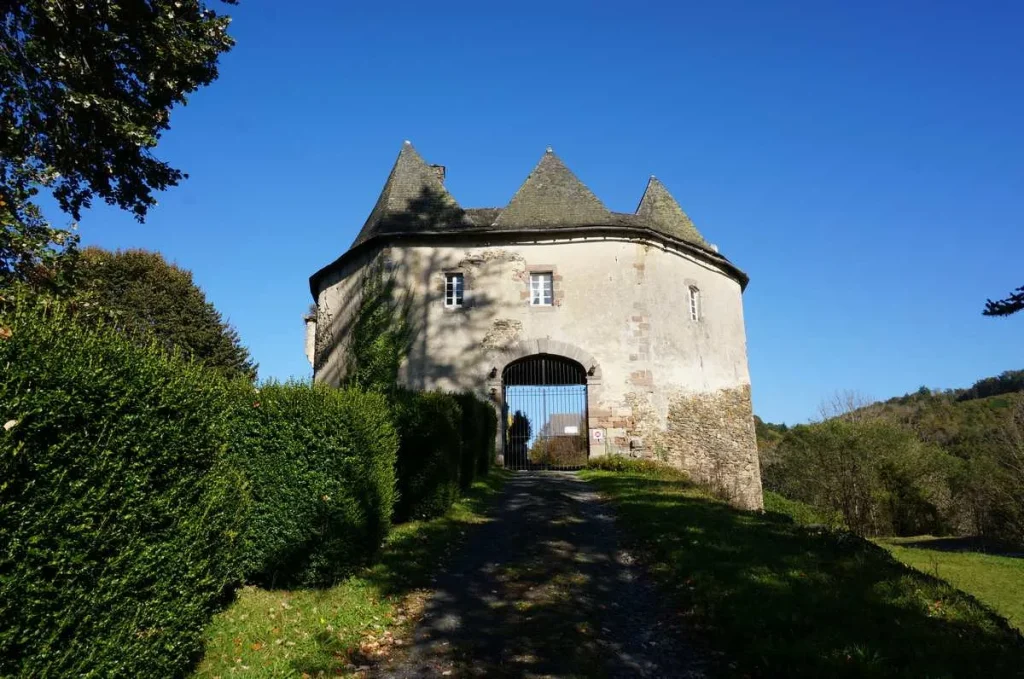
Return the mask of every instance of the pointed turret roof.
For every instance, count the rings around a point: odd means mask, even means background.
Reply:
[[[406,238],[449,242],[454,238],[481,243],[516,242],[521,238],[533,239],[540,235],[592,234],[652,240],[667,243],[720,268],[745,287],[749,278],[702,237],[690,219],[662,183],[652,176],[634,214],[610,212],[549,148],[505,208],[472,208],[464,211],[444,187],[442,168],[427,164],[409,142],[405,142],[373,210],[350,248],[336,260],[313,275],[309,282],[315,298],[323,279],[356,253],[379,244]]]
[[[612,215],[596,196],[571,172],[549,147],[540,161],[511,199],[508,205],[494,221],[495,228],[508,229],[530,227],[567,227],[585,225],[606,224],[612,222]]]
[[[662,183],[652,175],[648,183],[635,214],[644,222],[648,223],[651,227],[668,235],[706,247],[708,245],[689,217]]]
[[[420,230],[430,230],[463,224],[466,214],[445,188],[435,168],[426,163],[410,142],[405,141],[389,176],[374,207],[354,242],[353,247],[379,234]]]

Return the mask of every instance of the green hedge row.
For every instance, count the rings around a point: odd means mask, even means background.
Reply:
[[[111,329],[80,326],[60,307],[0,301],[0,676],[162,678],[185,676],[201,650],[203,628],[238,583],[329,585],[371,559],[393,520],[441,515],[493,459],[496,422],[492,406],[469,395],[402,392],[392,396],[300,383],[254,385],[225,378],[155,346],[142,346]]]
[[[86,331],[74,325],[62,311],[23,305],[0,313],[0,489],[0,676],[79,677],[177,677],[201,648],[201,632],[238,570],[238,541],[249,507],[243,478],[222,455],[230,441],[231,388],[198,366],[131,343],[107,331]]]
[[[397,467],[398,499],[395,509],[395,521],[404,521],[430,518],[442,515],[474,480],[487,472],[494,453],[497,422],[493,406],[468,393],[418,392],[399,390],[391,398],[400,442]]]
[[[395,521],[404,521],[434,517],[443,514],[459,495],[459,476],[462,456],[461,409],[453,396],[439,392],[423,392],[399,391],[393,395],[393,409],[400,440],[397,465],[398,499],[395,508]]]
[[[341,390],[307,383],[271,384],[250,392],[245,400],[239,398],[233,419],[232,463],[246,478],[252,508],[241,536],[241,561],[247,580],[271,586],[298,585],[328,586],[374,555],[388,531],[395,498],[395,461],[397,439],[384,396],[351,389]]]
[[[487,475],[496,453],[497,418],[493,406],[470,393],[465,392],[455,396],[461,409],[463,446],[460,470],[460,485],[463,490],[468,489],[476,479]]]

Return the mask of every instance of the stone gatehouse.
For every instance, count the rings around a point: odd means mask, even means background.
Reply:
[[[535,437],[555,424],[582,440],[588,456],[616,454],[663,459],[727,494],[738,507],[760,508],[762,496],[752,411],[742,300],[748,277],[706,241],[667,189],[651,176],[634,214],[611,212],[549,149],[504,208],[462,208],[444,187],[445,167],[427,164],[406,141],[370,215],[349,250],[309,279],[317,313],[308,320],[308,346],[316,380],[338,385],[345,378],[354,317],[361,303],[368,270],[385,271],[409,303],[407,310],[414,331],[399,379],[416,389],[471,390],[495,403],[503,423],[498,462],[510,460],[509,368],[539,356],[558,357],[560,364],[574,367],[584,401],[575,420],[552,411],[533,427]]]

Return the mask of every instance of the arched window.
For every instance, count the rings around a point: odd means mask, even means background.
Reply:
[[[700,290],[695,286],[689,286],[689,305],[691,320],[696,321],[700,320],[702,311],[701,309]]]

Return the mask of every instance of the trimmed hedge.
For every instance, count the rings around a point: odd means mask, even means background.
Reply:
[[[249,580],[267,584],[330,585],[373,557],[388,531],[395,498],[395,469],[397,440],[385,398],[381,395],[304,383],[270,384],[260,388],[236,415],[236,462],[247,478],[253,501],[252,516],[242,536],[243,565]]]
[[[442,392],[417,392],[398,390],[393,395],[392,405],[400,441],[397,464],[398,500],[395,509],[395,521],[430,518],[442,515],[458,497],[460,491],[459,480],[462,456],[462,411],[456,397]]]
[[[400,441],[397,466],[398,498],[395,509],[396,522],[441,516],[459,496],[461,490],[468,489],[477,478],[487,473],[494,456],[497,421],[493,406],[470,393],[416,392],[401,389],[392,393],[392,406]]]
[[[494,408],[491,404],[481,400],[470,392],[464,392],[454,396],[461,409],[462,416],[461,429],[463,442],[459,478],[461,490],[468,490],[476,479],[484,476],[488,473],[495,454],[495,439],[497,431],[497,420]]]
[[[244,580],[270,584],[328,585],[367,562],[378,550],[392,519],[426,518],[443,514],[466,486],[490,467],[497,424],[492,406],[469,395],[399,392],[393,397],[303,383],[269,384],[258,389],[243,380],[231,382],[201,366],[107,328],[78,325],[61,307],[0,300],[0,580],[0,676],[126,676],[157,679],[185,676],[201,650],[203,628],[234,586]]]
[[[195,364],[131,342],[111,330],[79,328],[60,310],[23,302],[0,312],[0,424],[0,537],[0,676],[181,677],[202,647],[202,630],[218,606],[226,587],[239,577],[236,540],[248,508],[242,480],[221,455],[229,440],[228,416],[234,396],[229,384]]]

